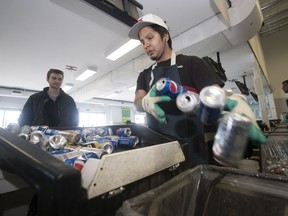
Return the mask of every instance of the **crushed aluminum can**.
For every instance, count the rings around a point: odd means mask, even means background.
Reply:
[[[25,125],[21,127],[21,132],[17,135],[20,137],[26,139],[24,140],[29,140],[29,138],[31,131],[31,127],[29,125]]]
[[[48,138],[44,133],[43,131],[36,130],[31,132],[29,140],[31,143],[36,145],[45,151],[48,151],[49,145]]]
[[[52,148],[57,150],[58,149],[63,149],[67,143],[67,141],[65,137],[59,134],[55,134],[57,135],[53,135],[49,137],[49,144]]]

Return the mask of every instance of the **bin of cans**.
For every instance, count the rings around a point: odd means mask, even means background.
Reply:
[[[20,130],[18,136],[24,139],[46,151],[51,153],[52,155],[68,164],[81,170],[89,158],[97,159],[100,160],[103,155],[112,153],[120,149],[126,149],[124,150],[134,149],[139,143],[139,137],[132,134],[131,128],[124,125],[119,127],[114,130],[110,127],[93,127],[70,130],[53,129],[46,126],[29,126],[25,125]]]

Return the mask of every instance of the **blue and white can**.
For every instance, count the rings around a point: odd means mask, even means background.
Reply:
[[[139,138],[136,136],[132,136],[128,137],[119,137],[118,142],[118,147],[121,148],[135,148],[135,147],[139,142]]]
[[[121,128],[118,128],[116,131],[116,135],[120,137],[129,137],[130,136],[132,132],[130,128],[128,127],[123,128],[125,127]]]
[[[215,86],[209,86],[202,89],[199,96],[200,101],[199,106],[198,113],[198,117],[204,125],[212,125],[216,123],[219,118],[221,113],[225,107],[226,99],[225,91],[219,87]]]
[[[184,88],[184,87],[172,80],[168,78],[164,77],[161,77],[156,83],[156,89],[164,95],[171,96],[169,97],[175,98],[181,93],[188,91]]]
[[[249,129],[251,125],[251,122],[249,118],[236,113],[228,113],[223,116],[218,127],[217,131],[212,148],[215,160],[222,164],[222,165],[227,166],[237,167],[237,165],[242,158],[247,146],[248,140],[248,135]]]

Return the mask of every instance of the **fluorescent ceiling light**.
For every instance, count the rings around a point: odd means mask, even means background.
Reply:
[[[76,76],[76,80],[81,81],[83,81],[87,79],[96,73],[96,69],[92,68],[87,68],[84,72],[77,77]]]
[[[138,40],[130,39],[129,41],[116,50],[112,53],[106,57],[108,59],[114,61],[121,57],[122,56],[129,52],[135,48],[140,45],[140,41]]]
[[[66,92],[70,90],[72,87],[73,89],[73,84],[68,83],[66,84],[65,85],[62,89],[65,93]]]

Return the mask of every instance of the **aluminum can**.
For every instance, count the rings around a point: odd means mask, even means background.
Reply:
[[[219,118],[221,113],[224,108],[226,102],[226,98],[225,91],[219,87],[215,86],[209,86],[202,89],[199,96],[200,101],[199,106],[198,113],[198,117],[204,125],[211,125],[216,123]]]
[[[22,126],[20,131],[22,131],[17,135],[20,137],[26,139],[24,140],[29,140],[29,138],[31,131],[31,127],[29,125],[25,125],[23,126]]]
[[[93,141],[94,135],[95,134],[91,131],[89,131],[85,132],[87,131],[81,133],[81,140],[84,142],[88,142]]]
[[[60,150],[51,151],[50,153],[54,155],[57,155],[64,154],[68,153],[72,151],[71,149],[58,149]]]
[[[75,144],[79,142],[81,138],[80,132],[76,131],[59,131],[59,135],[60,134],[66,138],[67,140],[67,145]]]
[[[33,131],[37,130],[45,132],[48,128],[48,126],[31,126],[31,130]]]
[[[101,149],[103,149],[109,154],[110,154],[114,151],[114,147],[111,141],[107,139],[103,139],[105,140],[94,140],[90,142],[82,143],[81,142],[80,146],[85,147]]]
[[[52,136],[50,135],[55,135],[59,133],[59,130],[54,129],[50,129],[48,128],[44,131],[45,135]]]
[[[179,94],[176,99],[176,104],[179,110],[181,110],[183,113],[193,115],[197,115],[199,102],[199,95],[193,92],[189,91],[187,91]]]
[[[102,128],[95,128],[94,133],[96,134],[94,135],[99,135],[100,137],[104,137],[106,135],[106,131]]]
[[[80,156],[78,156],[74,162],[73,166],[81,171],[85,164],[88,160],[90,158],[99,159],[97,155],[98,154],[96,154],[93,152],[87,152]]]
[[[236,113],[228,113],[223,116],[218,127],[212,148],[215,160],[222,164],[222,165],[227,166],[237,167],[238,162],[242,159],[244,153],[247,145],[248,139],[248,132],[251,125],[250,119],[246,117]]]
[[[74,166],[74,163],[76,160],[80,155],[80,153],[78,153],[79,155],[71,157],[64,159],[64,162],[69,165],[72,166]]]
[[[113,131],[112,128],[108,127],[105,127],[104,129],[106,133],[106,136],[110,136],[113,135]]]
[[[25,125],[21,127],[21,133],[30,134],[31,132],[31,127],[29,125]]]
[[[156,83],[156,89],[164,95],[171,96],[169,97],[175,98],[181,93],[188,91],[185,88],[179,84],[168,78],[162,77]]]
[[[48,138],[43,131],[37,130],[31,132],[29,140],[31,143],[36,145],[45,151],[47,151],[49,147]]]
[[[58,151],[54,151],[50,152],[53,156],[61,160],[62,161],[64,161],[69,158],[72,158],[82,155],[83,153],[77,151],[73,151],[65,152],[65,151],[61,153],[62,150],[56,150]]]
[[[83,157],[81,156],[83,155],[79,156],[78,156],[74,162],[73,166],[79,170],[81,171],[82,170],[84,166],[87,161],[87,159]]]
[[[107,141],[109,140],[98,143],[100,144],[100,148],[104,150],[109,154],[110,154],[114,151],[114,147],[111,142],[112,141]],[[98,146],[97,148],[99,148]]]
[[[121,148],[134,148],[139,142],[139,138],[136,136],[131,136],[129,137],[119,137],[118,142],[118,147]]]
[[[63,149],[67,143],[67,141],[65,137],[59,134],[57,134],[55,135],[49,136],[49,145],[54,149]]]
[[[26,140],[29,140],[29,134],[24,133],[20,133],[19,135],[18,133],[18,136]]]
[[[130,136],[132,132],[130,128],[128,127],[124,128],[118,128],[116,131],[116,135],[120,137],[129,137]]]
[[[118,147],[118,141],[120,137],[116,135],[112,135],[110,136],[106,136],[107,139],[109,139],[114,147],[114,149],[117,149]]]
[[[94,152],[96,155],[97,153],[97,155],[99,159],[103,157],[101,156],[108,154],[106,150],[102,149],[95,148],[85,147],[78,147],[77,149],[76,147],[74,151],[79,152],[82,154],[89,152]]]

